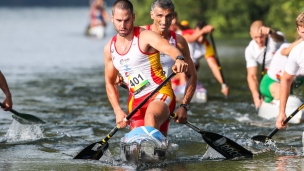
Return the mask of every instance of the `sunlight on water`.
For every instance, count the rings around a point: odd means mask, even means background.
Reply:
[[[9,142],[27,141],[31,141],[36,140],[43,138],[44,138],[44,136],[41,129],[39,125],[23,125],[14,120],[11,125],[5,136],[6,137],[6,141]]]

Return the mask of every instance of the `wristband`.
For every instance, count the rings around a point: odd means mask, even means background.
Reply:
[[[176,60],[180,59],[178,60],[184,60],[184,57],[182,56],[177,56],[176,59]]]
[[[221,85],[222,88],[226,88],[228,86],[224,83],[222,84]]]

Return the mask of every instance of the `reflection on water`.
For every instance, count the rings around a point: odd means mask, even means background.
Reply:
[[[12,130],[12,116],[8,112],[0,111],[0,170],[55,170],[98,170],[102,169],[117,170],[134,170],[134,167],[122,162],[120,159],[119,140],[128,130],[124,129],[117,132],[110,141],[109,151],[101,161],[89,161],[71,160],[78,152],[91,143],[101,140],[115,125],[115,117],[105,92],[103,73],[103,47],[114,33],[113,27],[109,25],[106,38],[102,40],[84,37],[84,33],[88,20],[88,8],[0,8],[0,38],[1,56],[0,69],[5,74],[13,96],[14,108],[18,111],[35,115],[47,123],[34,130],[28,130],[24,127]],[[255,153],[254,159],[234,161],[203,160],[202,156],[206,153],[206,144],[200,135],[186,126],[171,122],[169,133],[169,139],[179,145],[178,159],[155,165],[143,165],[140,169],[153,170],[199,170],[203,168],[215,170],[226,170],[230,168],[237,170],[274,170],[279,166],[275,163],[286,156],[285,168],[298,166],[303,162],[302,155],[296,155],[292,158],[287,157],[292,153],[279,153],[263,145],[257,145],[249,139],[258,134],[268,134],[275,126],[273,120],[263,120],[257,116],[246,81],[246,72],[243,52],[249,40],[216,40],[219,54],[225,77],[231,88],[231,93],[226,100],[220,92],[220,86],[213,77],[205,61],[202,61],[202,66],[198,74],[200,79],[208,91],[208,102],[203,104],[193,103],[189,115],[189,120],[195,125],[203,130],[218,133],[231,139]],[[303,125],[290,125],[289,129],[280,131],[274,137],[277,148],[286,152],[291,151],[299,153],[296,149],[302,148],[301,138]],[[128,93],[121,89],[121,103],[125,111]],[[298,89],[295,93],[302,93]],[[289,150],[291,145],[294,150]]]

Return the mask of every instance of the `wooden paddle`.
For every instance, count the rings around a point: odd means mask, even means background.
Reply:
[[[278,132],[280,130],[277,128],[275,128],[270,134],[266,136],[264,135],[257,135],[251,138],[252,140],[259,141],[263,143],[264,143],[268,140],[272,138],[272,136]],[[304,108],[304,103],[302,103],[302,105],[297,108],[289,117],[284,120],[283,125],[284,125],[294,116],[301,110]]]
[[[108,149],[109,145],[108,146],[108,141],[119,129],[118,125],[117,127],[116,125],[110,132],[102,141],[96,142],[92,144],[91,144],[85,148],[74,157],[73,159],[88,159],[99,160],[107,149]],[[141,102],[125,119],[128,121],[144,104],[168,82],[169,82],[171,78],[175,75],[175,73],[171,73],[164,81]]]
[[[219,61],[218,56],[217,49],[216,51],[215,41],[214,41],[212,33],[210,33],[210,37],[211,43],[214,49],[215,53],[215,58],[217,63],[219,67],[218,69],[220,70],[221,78],[222,76],[223,84],[227,85],[226,84],[225,79],[223,73],[222,68]],[[226,97],[227,99],[227,96]]]
[[[215,150],[228,159],[238,158],[241,157],[249,158],[253,158],[253,153],[250,151],[246,149],[230,139],[224,136],[211,132],[203,131],[191,123],[187,121],[186,124],[189,127],[195,131],[201,134],[205,142]],[[176,119],[178,118],[177,114],[176,113],[172,113],[171,116]]]
[[[15,120],[21,124],[26,125],[45,124],[43,123],[46,123],[37,117],[29,114],[20,113],[12,109],[8,110],[14,114],[13,116],[12,114],[12,116]],[[0,102],[0,106],[4,108],[5,106],[4,104]]]

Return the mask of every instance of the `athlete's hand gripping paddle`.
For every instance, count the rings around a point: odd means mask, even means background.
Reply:
[[[13,119],[14,119],[21,124],[26,125],[42,124],[46,123],[37,117],[29,114],[20,113],[12,109],[8,110],[14,114],[12,115]],[[0,102],[0,106],[2,107],[6,107],[5,106],[4,104]]]
[[[267,142],[266,141],[271,139],[273,135],[274,135],[280,130],[277,128],[275,128],[270,134],[266,136],[264,135],[257,135],[251,138],[252,140],[259,141],[263,143]],[[302,105],[297,108],[289,117],[284,120],[283,125],[284,125],[294,116],[301,110],[304,108],[304,103],[302,103]]]

